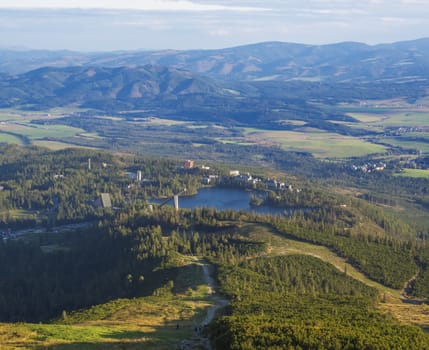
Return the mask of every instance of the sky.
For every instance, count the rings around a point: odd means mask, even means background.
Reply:
[[[0,48],[24,48],[57,50],[64,49],[79,51],[142,50],[179,49],[207,49],[222,48],[266,41],[277,41],[313,44],[325,44],[346,41],[355,41],[370,44],[385,43],[429,37],[429,0],[241,0],[0,0]]]

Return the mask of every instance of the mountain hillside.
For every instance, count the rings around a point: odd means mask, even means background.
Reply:
[[[429,38],[372,46],[360,43],[346,42],[327,45],[311,45],[276,42],[268,42],[216,50],[196,50],[182,51],[174,50],[97,53],[81,53],[65,51],[50,52],[46,51],[0,51],[0,71],[12,73],[20,73],[43,66],[67,66],[71,65],[88,66],[119,67],[123,66],[134,67],[149,64],[168,66],[184,69],[219,79],[234,80],[276,80],[285,81],[297,79],[315,81],[352,82],[392,81],[401,82],[412,80],[427,80],[429,75]]]
[[[91,67],[41,68],[19,76],[6,76],[0,77],[0,102],[2,106],[23,105],[35,105],[41,107],[49,107],[74,103],[88,105],[96,104],[100,102],[116,101],[120,104],[128,103],[133,106],[133,101],[138,104],[143,102],[147,105],[158,104],[164,100],[176,100],[181,96],[200,94],[206,94],[219,96],[231,94],[217,85],[215,81],[194,74],[188,71],[158,66],[148,65],[142,67],[134,68],[125,67],[113,68]]]

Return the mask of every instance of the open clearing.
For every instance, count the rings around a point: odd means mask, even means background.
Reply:
[[[380,111],[379,113],[359,112],[347,113],[352,117],[358,120],[362,123],[372,124],[377,126],[390,127],[402,127],[406,126],[415,127],[423,127],[429,125],[429,113],[426,111],[417,111],[413,110],[405,111],[391,110]]]
[[[162,288],[156,291],[153,296],[130,299],[119,299],[87,309],[66,314],[59,320],[50,324],[0,324],[0,349],[6,349],[88,349],[174,349],[184,340],[192,339],[195,344],[204,343],[200,337],[195,338],[194,328],[202,324],[206,318],[209,310],[217,303],[212,294],[212,287],[207,285],[206,274],[202,266],[195,263],[195,259],[189,259],[188,266],[192,266],[191,273],[189,268],[180,273],[176,281],[183,287],[188,286],[185,293],[174,293],[174,287],[168,283]]]
[[[386,152],[386,147],[370,143],[355,137],[345,136],[339,134],[320,131],[315,129],[309,130],[303,130],[306,132],[290,131],[268,131],[252,129],[246,129],[246,139],[255,143],[273,145],[279,145],[284,149],[288,151],[305,151],[311,153],[315,156],[321,158],[344,158],[356,156],[364,156],[369,154],[382,153]]]
[[[402,173],[397,174],[397,176],[409,177],[416,178],[424,178],[429,179],[429,170],[423,169],[402,169],[404,170],[400,172]]]
[[[60,150],[70,148],[76,148],[95,149],[94,147],[83,146],[66,143],[56,141],[36,140],[35,140],[31,142],[33,145],[47,148],[51,150]]]
[[[81,129],[62,125],[45,125],[27,124],[9,123],[0,124],[0,131],[8,132],[12,132],[16,134],[22,135],[31,139],[39,139],[47,137],[70,137],[85,132]]]
[[[389,138],[381,138],[380,141],[394,146],[398,146],[406,149],[417,150],[423,152],[421,153],[429,154],[429,139],[428,142],[422,142],[416,141],[404,140],[399,137],[395,138],[391,137]]]
[[[17,144],[22,144],[21,140],[17,137],[9,134],[1,133],[0,131],[0,143]]]

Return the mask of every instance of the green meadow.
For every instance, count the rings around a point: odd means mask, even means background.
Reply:
[[[247,129],[246,139],[258,143],[266,143],[274,145],[279,145],[284,149],[288,151],[305,151],[310,153],[319,158],[344,158],[356,156],[364,156],[369,154],[382,153],[386,152],[386,147],[368,142],[359,138],[321,131],[316,129],[304,130],[304,132],[292,131],[277,131],[251,130]]]
[[[429,170],[423,169],[403,169],[397,176],[409,177],[416,178],[424,178],[429,179]]]
[[[57,138],[76,136],[78,133],[85,132],[81,129],[63,125],[44,125],[28,124],[8,123],[6,124],[0,125],[0,131],[11,132],[17,134],[22,135],[31,139],[38,139],[50,137],[59,137]]]
[[[0,324],[0,349],[10,350],[15,349],[57,349],[61,350],[80,349],[136,349],[161,350],[176,349],[183,339],[192,340],[198,350],[201,339],[195,339],[194,328],[202,323],[207,314],[207,310],[214,302],[210,295],[210,290],[204,283],[200,266],[194,265],[193,273],[177,277],[181,284],[190,286],[185,293],[178,294],[167,284],[151,296],[128,299],[118,299],[86,309],[72,312],[65,312],[50,323],[29,324],[31,323]]]
[[[389,137],[387,138],[380,138],[380,142],[386,143],[393,146],[398,146],[407,149],[421,151],[422,153],[429,154],[429,139],[428,142],[414,141],[401,139],[401,137]]]
[[[1,133],[0,131],[0,143],[17,144],[22,144],[21,140],[17,137],[9,134]]]

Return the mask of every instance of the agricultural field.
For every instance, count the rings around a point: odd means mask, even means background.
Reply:
[[[57,124],[47,124],[45,125],[36,123],[33,121],[48,121],[63,116],[67,112],[71,113],[74,110],[68,109],[56,109],[51,112],[37,112],[6,110],[0,110],[0,143],[31,145],[30,144],[48,148],[53,150],[57,150],[72,147],[85,147],[69,143],[63,141],[66,139],[74,138],[81,139],[96,140],[103,139],[96,133],[87,133],[83,129],[65,125]]]
[[[367,124],[374,124],[378,126],[389,127],[396,127],[411,126],[415,127],[424,126],[428,126],[429,114],[428,112],[421,111],[415,111],[411,110],[406,112],[401,112],[394,110],[386,110],[381,113],[349,113],[349,115],[358,120],[362,123]]]
[[[429,123],[429,112],[422,112],[408,111],[410,112],[388,114],[382,121],[382,125],[386,127],[401,127],[405,126],[420,127],[427,127]]]
[[[425,154],[429,154],[429,139],[428,135],[429,123],[429,112],[425,109],[414,109],[410,108],[397,108],[357,112],[356,110],[347,114],[360,122],[356,123],[342,122],[342,124],[352,128],[357,128],[381,134],[376,137],[379,142],[394,147],[399,147],[408,150],[416,151]]]
[[[0,110],[0,142],[24,144],[34,144],[55,150],[70,147],[108,148],[124,147],[140,151],[154,152],[153,145],[159,143],[156,154],[163,152],[172,153],[166,149],[172,148],[179,152],[180,147],[185,148],[187,153],[192,145],[194,154],[201,154],[200,147],[209,144],[220,144],[238,147],[261,145],[268,147],[275,146],[287,151],[309,152],[315,157],[323,159],[340,159],[386,153],[390,146],[419,151],[425,154],[429,153],[429,143],[425,142],[428,132],[423,130],[428,124],[429,114],[424,111],[385,109],[366,109],[355,107],[349,114],[359,122],[348,122],[332,121],[333,125],[338,124],[345,127],[379,133],[370,137],[377,140],[375,144],[364,136],[357,137],[305,127],[305,121],[285,120],[279,121],[283,125],[294,127],[294,130],[266,130],[255,127],[228,127],[216,124],[199,123],[154,117],[134,118],[130,117],[102,115],[89,118],[83,123],[81,118],[73,115],[73,109],[58,109],[45,112],[37,112],[6,110]],[[398,136],[385,136],[388,128],[394,129],[399,127],[414,128]],[[70,116],[67,122],[59,121],[57,125],[53,119]],[[343,113],[348,111],[338,107]]]
[[[407,177],[416,178],[422,178],[429,179],[429,170],[423,169],[407,169],[409,168],[401,170],[401,173],[397,174],[397,176]]]
[[[57,150],[61,150],[69,148],[76,148],[76,147],[88,149],[96,149],[92,147],[80,146],[78,146],[74,144],[66,143],[57,141],[37,140],[33,140],[31,143],[36,146],[47,148],[54,151]]]
[[[22,141],[17,137],[13,135],[2,133],[0,131],[0,143],[17,144],[22,144]]]
[[[400,147],[405,149],[414,150],[421,152],[423,154],[429,154],[429,139],[428,142],[423,142],[408,140],[404,140],[400,138],[402,137],[388,137],[386,138],[379,138],[380,142],[394,146]]]
[[[284,150],[291,151],[305,151],[310,153],[319,158],[344,158],[356,156],[364,156],[370,154],[383,153],[386,151],[386,147],[379,145],[373,144],[364,140],[355,137],[345,136],[339,134],[326,132],[315,129],[306,129],[301,132],[295,131],[267,131],[266,130],[247,130],[246,139],[255,143],[259,143],[275,145],[280,145]]]
[[[5,123],[0,125],[0,131],[13,133],[19,135],[21,135],[30,139],[40,139],[50,137],[56,137],[61,138],[74,136],[81,132],[84,132],[84,130],[66,126],[62,125],[45,125],[27,124],[9,123]]]

